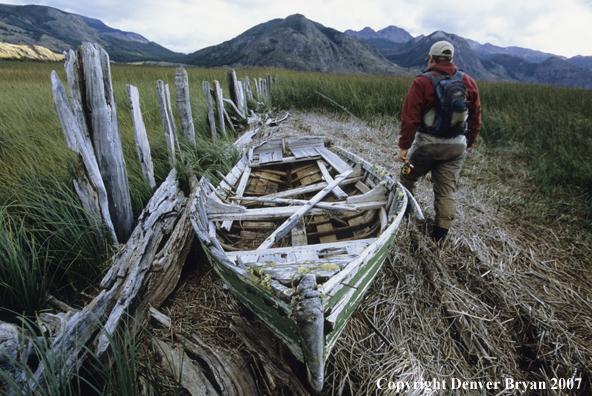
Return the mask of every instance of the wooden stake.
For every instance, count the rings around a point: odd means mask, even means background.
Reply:
[[[145,126],[143,120],[140,106],[139,95],[137,87],[127,84],[126,86],[130,102],[132,121],[136,145],[136,150],[139,158],[140,164],[144,177],[150,186],[153,191],[156,186],[153,169],[153,165],[151,157],[151,153]]]
[[[222,134],[226,137],[227,135],[225,127],[224,115],[223,94],[222,90],[218,81],[216,79],[214,82],[214,97],[218,114],[218,121]]]
[[[118,124],[117,109],[114,98],[110,72],[109,56],[98,44],[86,43],[77,50],[81,71],[84,75],[84,84],[86,104],[86,114],[95,153],[101,174],[107,193],[109,201],[109,210],[119,242],[126,241],[129,237],[133,228],[133,216],[126,167],[123,155]]]
[[[191,106],[189,92],[189,88],[187,72],[184,68],[178,68],[175,74],[175,81],[177,101],[179,115],[184,137],[191,142],[195,144],[195,134],[194,125],[192,117]]]
[[[202,86],[206,102],[207,112],[207,116],[212,138],[213,143],[216,143],[217,138],[216,135],[216,131],[215,120],[212,102],[210,86],[208,81],[203,81]]]
[[[168,91],[168,85],[165,86],[164,82],[161,80],[157,80],[157,93],[158,99],[164,131],[167,146],[167,150],[170,168],[173,169],[175,166],[176,161],[175,150],[175,134],[173,128],[171,124],[171,118],[169,114],[169,107],[167,104],[167,98],[166,91]]]

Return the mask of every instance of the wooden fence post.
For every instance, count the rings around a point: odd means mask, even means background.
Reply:
[[[118,240],[110,214],[108,194],[103,181],[91,142],[83,131],[69,105],[64,88],[56,72],[52,70],[51,79],[53,98],[57,115],[67,142],[68,147],[79,154],[79,180],[74,182],[75,187],[85,209],[96,216],[102,217],[110,232],[111,237],[116,244]],[[101,229],[95,222],[95,229],[100,240],[104,239]]]
[[[271,96],[272,83],[272,79],[270,75],[267,75],[266,78],[266,92],[268,96]]]
[[[145,126],[143,120],[140,106],[139,95],[137,87],[127,84],[126,86],[130,102],[132,121],[136,145],[136,149],[139,159],[143,175],[153,191],[156,187],[153,169],[153,165],[151,157],[151,153]]]
[[[176,140],[176,133],[172,125],[174,122],[172,115],[170,113],[167,98],[171,95],[167,95],[168,89],[168,83],[166,86],[162,80],[156,81],[157,87],[157,93],[166,142],[167,146],[167,151],[169,162],[171,169],[175,168],[176,158],[176,149],[177,145]]]
[[[242,118],[245,118],[244,113],[242,97],[240,90],[240,87],[238,83],[235,70],[227,70],[227,79],[230,99],[236,106],[238,110],[239,114]]]
[[[216,143],[217,138],[216,135],[216,131],[215,120],[212,102],[211,97],[211,93],[210,86],[208,81],[204,81],[202,84],[203,89],[206,102],[207,112],[207,116],[210,128],[213,143]]]
[[[253,95],[251,89],[250,80],[248,76],[242,80],[243,87],[245,91],[246,95],[246,100],[253,100]]]
[[[176,93],[179,115],[184,137],[191,142],[195,144],[195,133],[190,101],[188,78],[186,70],[183,68],[176,69],[175,78]]]
[[[118,124],[117,109],[114,99],[110,72],[109,57],[105,50],[97,44],[91,43],[85,43],[78,49],[78,56],[81,69],[79,75],[84,75],[84,83],[78,86],[86,91],[82,97],[86,98],[85,109],[87,124],[102,178],[109,198],[109,210],[114,227],[120,242],[125,242],[131,234],[133,226],[133,216],[125,163],[123,155]]]
[[[214,97],[218,114],[218,120],[221,131],[225,137],[227,136],[224,119],[224,111],[225,113],[223,102],[223,94],[219,83],[216,79],[214,82]]]

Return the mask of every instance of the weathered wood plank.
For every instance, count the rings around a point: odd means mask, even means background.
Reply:
[[[217,111],[218,115],[218,124],[221,132],[226,138],[227,134],[225,127],[224,114],[225,111],[223,104],[223,93],[219,82],[215,79],[213,93]]]
[[[336,170],[340,173],[346,172],[344,171],[348,170],[352,170],[352,167],[348,164],[336,154],[324,147],[317,147],[316,150],[325,160],[328,163]]]
[[[330,183],[333,179],[328,170],[324,162],[322,161],[317,161],[318,166],[324,178],[327,183]],[[333,190],[333,193],[337,199],[345,199],[349,196],[338,186]]]
[[[139,158],[142,174],[152,190],[156,188],[152,161],[150,147],[147,136],[146,130],[141,111],[139,96],[139,93],[137,87],[127,84],[126,87],[130,103],[131,113],[137,152]]]
[[[251,350],[257,354],[266,371],[278,380],[278,386],[282,385],[287,387],[295,396],[308,396],[309,394],[305,387],[301,383],[291,369],[278,355],[273,347],[269,345],[253,327],[243,318],[234,316],[230,328]]]
[[[189,91],[189,86],[187,73],[184,68],[178,68],[175,73],[175,81],[176,93],[179,116],[184,137],[190,142],[195,143],[195,133],[192,115]]]
[[[215,119],[212,102],[212,96],[209,83],[208,81],[202,82],[202,86],[206,103],[207,114],[208,124],[209,125],[212,139],[212,142],[216,143],[217,138],[216,133]]]
[[[186,349],[194,355],[199,357],[207,364],[220,388],[222,396],[248,396],[257,394],[257,388],[253,378],[245,368],[246,362],[238,353],[220,348],[208,345],[195,334],[192,334],[190,339],[179,339],[179,342],[183,342]]]
[[[232,197],[229,199],[250,202],[273,203],[277,204],[290,205],[305,205],[310,201],[298,199],[268,198],[266,195],[262,197]],[[346,211],[358,211],[354,206],[341,204],[340,202],[317,202],[316,207],[323,209],[329,210]]]
[[[301,218],[296,225],[291,231],[292,242],[292,246],[303,246],[308,244],[307,239],[304,218]]]
[[[74,182],[80,197],[82,190],[87,191],[81,197],[84,207],[92,213],[100,213],[110,232],[110,235],[114,242],[119,241],[111,218],[107,191],[105,187],[90,139],[86,138],[72,111],[69,106],[64,87],[60,81],[56,72],[52,70],[51,79],[53,98],[58,118],[67,141],[71,142],[73,151],[75,148],[83,160],[84,166],[82,176],[86,172],[89,182],[80,181],[80,185]],[[96,200],[91,197],[96,195]]]
[[[84,84],[86,104],[90,110],[89,116],[94,150],[109,200],[109,207],[112,221],[119,240],[126,241],[132,232],[133,224],[133,216],[126,167],[121,144],[119,129],[117,108],[114,97],[110,71],[109,57],[106,51],[97,44],[85,43],[79,49],[79,57],[84,77]]]
[[[292,215],[271,235],[257,248],[259,249],[266,249],[270,247],[289,232],[298,222],[300,218],[308,212],[324,197],[332,191],[334,187],[344,180],[353,170],[349,170],[337,176],[333,182],[328,184],[326,187],[309,200],[309,203],[304,205]]]
[[[152,342],[154,351],[161,360],[160,365],[168,374],[174,378],[180,378],[181,386],[189,392],[193,396],[213,396],[218,395],[217,391],[202,371],[198,363],[192,363],[192,359],[184,353],[180,347],[166,343],[157,339],[153,339]]]
[[[167,102],[167,97],[168,85],[165,85],[163,80],[159,80],[156,82],[157,86],[157,95],[163,126],[170,168],[173,169],[176,164],[176,136],[171,122],[173,118],[169,113],[169,110]]]
[[[388,192],[389,192],[384,184],[380,183],[376,187],[361,195],[357,195],[346,198],[346,203],[351,204],[361,203],[365,202],[382,201],[387,201],[387,196]]]
[[[241,213],[214,213],[209,215],[209,219],[215,221],[235,220],[239,221],[248,220],[269,220],[289,217],[298,211],[303,209],[301,205],[297,207],[274,207],[255,209],[247,209]],[[364,203],[352,205],[353,209],[360,211],[374,209],[378,209],[384,206],[386,202],[370,202],[368,203]],[[318,208],[311,208],[307,214],[308,215],[324,215],[334,213],[340,213],[343,211],[337,210],[330,210]]]
[[[349,254],[358,254],[369,245],[376,241],[376,237],[353,241],[341,242],[293,247],[272,248],[263,250],[243,251],[234,251],[226,253],[228,257],[255,255],[259,257],[268,254],[297,254],[301,252],[310,251],[314,252],[317,257],[328,253],[329,252],[344,252],[343,249]]]
[[[245,168],[241,176],[241,178],[236,191],[236,197],[242,197],[247,186],[248,181],[251,173],[251,167],[247,166],[245,160]],[[222,223],[221,229],[229,230],[232,226],[233,221],[229,220]],[[236,202],[232,202],[233,205],[239,204]]]
[[[233,103],[237,113],[244,119],[246,118],[244,108],[242,97],[239,86],[235,70],[232,69],[227,71],[227,80],[230,99]]]

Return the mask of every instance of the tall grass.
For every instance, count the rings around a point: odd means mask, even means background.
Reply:
[[[6,371],[0,370],[0,395],[72,396],[79,395],[104,395],[135,396],[139,394],[140,377],[146,379],[145,390],[148,394],[161,395],[179,395],[183,392],[179,383],[167,384],[160,373],[154,356],[148,350],[141,350],[142,342],[141,338],[144,333],[150,340],[155,337],[142,327],[132,318],[126,317],[127,323],[122,327],[122,331],[112,334],[100,329],[106,335],[110,348],[110,353],[108,357],[101,359],[88,347],[81,345],[82,353],[86,354],[86,363],[75,371],[71,376],[64,372],[65,361],[70,357],[69,352],[53,344],[53,339],[36,323],[31,319],[20,317],[23,347],[19,351],[18,357],[8,355],[6,351],[0,350],[2,361],[12,366]],[[36,378],[36,369],[41,363],[44,367],[44,377]],[[30,353],[34,356],[26,361],[22,358]]]
[[[592,181],[592,90],[521,84],[478,81],[483,106],[481,140],[493,148],[515,143],[522,145],[532,157],[531,170],[535,183],[548,195],[560,190],[566,194],[581,197],[586,205],[591,205]],[[336,105],[325,99],[323,95],[332,99],[360,118],[367,120],[382,116],[393,116],[399,119],[406,94],[413,79],[405,78],[326,75],[279,71],[281,83],[274,92],[274,103],[283,108],[293,107],[306,110],[328,109],[340,111]]]
[[[0,316],[6,318],[8,310],[32,315],[43,306],[46,293],[57,294],[65,299],[94,286],[104,271],[109,252],[106,245],[97,238],[93,226],[95,219],[82,208],[72,186],[77,158],[67,146],[55,113],[49,76],[52,70],[56,70],[62,82],[67,83],[62,63],[13,62],[0,61],[0,165],[0,230],[2,237],[0,244],[1,275],[0,290]],[[138,216],[153,193],[143,176],[137,156],[126,84],[135,85],[140,93],[140,104],[151,150],[157,184],[166,178],[169,168],[162,122],[157,98],[156,81],[161,80],[170,86],[173,110],[176,114],[175,68],[122,65],[111,65],[115,100],[118,106],[119,126],[127,171],[134,216]],[[185,156],[192,162],[198,175],[207,174],[215,181],[218,177],[215,169],[227,172],[238,155],[220,134],[218,145],[212,145],[206,114],[202,82],[218,80],[226,88],[226,70],[188,68],[192,112],[196,129],[197,145],[184,145]],[[264,77],[263,72],[249,72],[249,78]],[[26,298],[17,297],[26,294]]]

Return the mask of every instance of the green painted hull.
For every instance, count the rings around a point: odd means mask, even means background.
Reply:
[[[283,257],[297,247],[242,251],[235,254],[227,253],[214,236],[213,221],[202,214],[198,215],[198,211],[206,212],[203,193],[200,203],[193,203],[195,210],[192,223],[215,270],[241,302],[250,310],[291,350],[295,357],[306,364],[312,377],[317,379],[316,386],[311,387],[317,391],[322,387],[324,364],[351,316],[362,300],[388,255],[408,202],[406,190],[383,169],[372,165],[349,152],[338,149],[337,154],[352,167],[356,166],[366,173],[366,177],[372,177],[372,186],[385,185],[389,202],[380,209],[383,213],[383,231],[377,238],[360,240],[360,246],[350,251],[352,242],[342,243],[339,248],[347,250],[346,260],[325,283],[316,285],[316,289],[307,289],[307,294],[297,288],[282,285],[273,287],[262,275],[268,266],[257,267],[260,257],[265,264],[275,260],[268,257],[279,254]],[[317,295],[314,305],[318,309],[311,319],[317,323],[312,333],[305,317],[303,326],[302,301],[311,301],[310,293]],[[330,244],[310,245],[318,250],[311,262],[319,267],[326,266],[321,250],[329,248]],[[296,260],[297,266],[309,265],[305,252],[301,258]],[[324,160],[336,160],[325,153]],[[240,172],[235,172],[236,182],[240,177]],[[261,273],[256,273],[255,268],[263,269]],[[248,261],[248,268],[242,260]],[[320,315],[324,316],[318,325]],[[237,221],[242,215],[236,214]],[[245,160],[241,166],[245,168]]]

